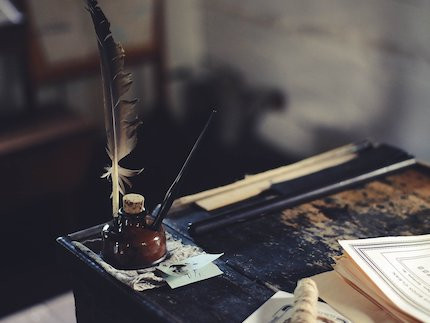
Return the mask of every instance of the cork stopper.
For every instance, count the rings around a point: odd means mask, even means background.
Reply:
[[[127,194],[123,196],[123,209],[125,213],[130,214],[138,214],[144,211],[144,198],[142,195],[138,194],[130,193],[132,194]]]

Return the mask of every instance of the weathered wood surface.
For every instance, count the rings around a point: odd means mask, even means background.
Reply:
[[[196,239],[196,243],[208,252],[225,252],[223,259],[229,266],[262,284],[269,284],[277,288],[292,292],[298,279],[316,274],[331,269],[332,257],[342,253],[337,239],[352,239],[393,235],[414,235],[430,233],[430,178],[428,170],[419,166],[415,167],[368,183],[361,186],[279,212],[267,215],[236,225],[210,233]],[[193,222],[199,215],[198,214],[181,216],[168,220],[176,229],[186,235],[186,225],[189,217]]]
[[[62,247],[61,250],[62,262],[66,263],[71,274],[76,302],[76,310],[78,322],[103,322],[107,323],[126,322],[201,322],[240,322],[249,315],[273,294],[273,290],[255,283],[254,281],[242,275],[221,261],[216,263],[225,274],[195,284],[172,290],[167,286],[143,292],[137,292],[116,280],[80,250],[73,245],[68,237],[61,237],[58,241]],[[82,241],[89,239],[91,242],[86,245],[96,252],[100,252],[101,243],[92,239],[99,237],[90,227],[88,237],[81,231],[78,235]],[[178,234],[168,228],[170,233],[179,238]],[[193,244],[183,237],[185,243]],[[64,252],[65,248],[70,252]]]
[[[298,279],[331,269],[332,257],[342,253],[336,240],[395,235],[410,235],[430,233],[430,170],[420,166],[415,166],[396,174],[377,179],[353,189],[331,195],[284,211],[266,215],[220,230],[209,233],[193,241],[188,237],[187,224],[209,214],[201,210],[191,208],[167,220],[166,224],[170,232],[190,243],[195,243],[209,252],[225,252],[218,264],[225,274],[221,276],[174,290],[165,287],[141,293],[136,292],[116,282],[77,250],[70,246],[70,241],[66,238],[59,242],[69,251],[67,263],[75,263],[71,269],[75,276],[78,311],[81,323],[101,316],[107,322],[118,319],[118,313],[131,306],[135,310],[128,309],[129,320],[122,321],[131,323],[138,313],[142,313],[137,321],[146,315],[154,320],[208,322],[241,322],[273,294],[274,288],[292,292]],[[118,306],[118,295],[121,295],[123,305]],[[85,232],[79,232],[80,239],[85,239]],[[94,236],[94,230],[88,230],[89,235]],[[95,313],[97,306],[99,314]]]

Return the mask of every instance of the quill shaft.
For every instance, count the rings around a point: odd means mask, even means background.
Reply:
[[[114,159],[112,162],[112,211],[113,217],[117,217],[118,216],[119,206],[119,186],[118,184],[119,182],[118,177],[119,179],[118,170],[118,162],[116,157],[116,153],[114,153]]]
[[[112,158],[111,156],[112,162],[112,214],[114,218],[118,217],[119,205],[119,200],[120,196],[119,187],[118,182],[119,184],[118,163],[118,153],[117,130],[117,125],[116,114],[112,112],[112,117],[110,121],[112,122],[113,141],[112,154]],[[115,99],[113,96],[114,89],[112,87],[112,83],[109,84],[110,89],[109,93],[111,98],[110,102],[113,103]]]

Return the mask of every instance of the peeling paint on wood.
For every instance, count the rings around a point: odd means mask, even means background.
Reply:
[[[384,229],[387,235],[412,235],[416,233],[417,226],[430,228],[430,183],[428,177],[414,170],[410,170],[404,173],[387,177],[385,181],[374,181],[356,189],[349,190],[290,209],[283,211],[280,220],[286,225],[300,230],[303,238],[310,243],[315,243],[319,241],[328,246],[331,250],[328,256],[332,257],[339,253],[341,249],[337,241],[341,239],[354,239],[367,237],[373,233],[376,237]]]
[[[209,252],[225,252],[224,258],[228,264],[247,276],[264,284],[269,284],[290,292],[298,279],[331,269],[332,258],[341,254],[341,249],[337,241],[341,239],[351,239],[395,235],[414,235],[430,233],[430,176],[424,169],[416,168],[375,180],[361,186],[306,203],[293,208],[260,217],[207,235],[198,239],[197,243]]]

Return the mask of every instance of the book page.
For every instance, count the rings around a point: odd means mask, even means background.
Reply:
[[[430,235],[421,235],[423,236],[403,237],[390,237],[354,240],[338,241],[348,254],[364,272],[378,287],[387,297],[403,311],[421,321],[430,321]]]
[[[402,311],[386,297],[374,283],[362,271],[356,264],[355,262],[345,255],[336,261],[336,265],[334,266],[335,272],[341,276],[344,284],[348,285],[368,299],[373,303],[379,307],[392,314],[396,318],[405,322],[411,322],[416,320]]]
[[[344,281],[341,276],[334,271],[329,271],[311,277],[311,279],[315,281],[318,287],[319,297],[329,304],[338,311],[353,322],[366,323],[381,323],[379,322],[390,323],[399,322],[387,312]]]
[[[278,291],[242,323],[260,323],[264,322],[269,323],[282,323],[287,321],[291,317],[294,300],[294,295],[283,291]],[[317,322],[325,323],[329,322],[336,323],[352,323],[347,319],[328,305],[322,302],[318,302],[318,313]]]

